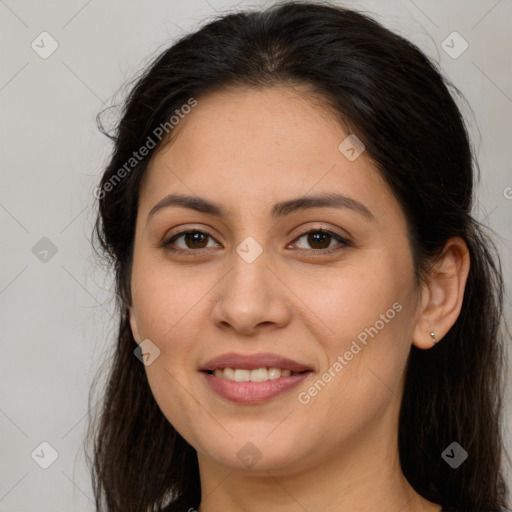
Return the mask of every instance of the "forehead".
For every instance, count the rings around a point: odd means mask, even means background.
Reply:
[[[182,119],[172,134],[172,140],[154,155],[149,166],[141,197],[142,208],[148,211],[154,203],[170,192],[180,191],[210,198],[216,202],[244,203],[247,208],[269,201],[273,203],[295,196],[302,196],[308,193],[337,192],[354,195],[362,202],[378,203],[393,201],[390,191],[371,159],[364,151],[359,157],[352,161],[339,149],[349,134],[318,96],[306,97],[304,88],[277,87],[259,90],[238,88],[213,93],[197,99],[197,105]]]

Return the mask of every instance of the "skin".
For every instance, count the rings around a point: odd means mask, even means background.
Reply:
[[[203,499],[199,512],[234,510],[246,511],[433,512],[442,508],[418,495],[403,476],[398,459],[397,432],[406,361],[412,345],[430,350],[432,329],[440,341],[459,315],[469,264],[468,250],[462,239],[451,238],[426,284],[416,285],[404,213],[365,151],[352,162],[337,148],[349,133],[299,87],[274,87],[263,90],[231,89],[204,96],[174,131],[173,140],[153,156],[140,197],[135,237],[130,318],[135,341],[151,340],[162,353],[145,371],[158,406],[181,435],[197,450]],[[231,351],[246,354],[271,351],[309,365],[315,370],[299,387],[260,405],[236,405],[213,393],[198,370],[208,359]],[[320,207],[294,212],[278,220],[271,218],[271,208],[278,201],[336,191],[362,203],[373,213],[374,221],[350,208]],[[299,403],[298,394],[307,390],[344,354],[362,331],[375,323],[397,302],[403,307],[331,380],[308,404]],[[149,210],[170,192],[205,198],[224,207],[229,214],[224,218],[176,206],[161,209],[148,220]],[[211,235],[195,243],[183,236],[173,242],[187,254],[176,254],[160,245],[167,237],[191,228]],[[249,264],[235,250],[249,235],[257,241],[263,252]],[[347,246],[328,236],[324,245],[299,232],[326,228],[351,241]],[[246,466],[236,454],[250,441],[261,457],[253,467]],[[339,248],[331,254],[322,254],[322,247]]]

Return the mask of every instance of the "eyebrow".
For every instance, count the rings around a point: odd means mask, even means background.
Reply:
[[[362,203],[349,197],[335,193],[326,193],[321,195],[311,196],[304,196],[280,202],[275,204],[272,209],[271,214],[274,219],[278,219],[290,214],[296,212],[318,207],[326,207],[347,208],[352,210],[361,214],[371,221],[376,223],[376,219],[369,209]],[[226,218],[228,215],[226,210],[221,206],[203,198],[179,194],[169,194],[161,200],[152,208],[147,217],[147,223],[156,212],[165,208],[174,207],[179,207],[191,209],[200,212]]]

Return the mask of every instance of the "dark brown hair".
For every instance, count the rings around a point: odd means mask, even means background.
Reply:
[[[456,90],[429,59],[412,43],[389,31],[366,15],[324,2],[281,2],[263,11],[245,11],[218,17],[192,34],[184,36],[156,57],[138,78],[128,96],[114,134],[106,134],[114,141],[114,151],[102,177],[98,197],[99,212],[94,229],[103,255],[115,272],[119,325],[114,353],[95,422],[90,419],[88,437],[93,442],[91,467],[97,510],[112,512],[144,512],[166,507],[166,511],[198,508],[201,498],[196,452],[164,417],[150,390],[143,365],[133,354],[137,345],[130,330],[128,308],[131,303],[130,278],[139,192],[149,159],[166,141],[158,143],[145,158],[126,166],[133,152],[155,137],[155,130],[193,97],[200,102],[203,95],[231,86],[262,88],[284,84],[306,85],[315,90],[351,133],[357,133],[406,214],[418,282],[423,280],[449,237],[461,236],[469,247],[471,263],[460,316],[441,343],[426,351],[411,347],[399,423],[399,453],[403,473],[417,492],[427,499],[462,512],[505,511],[508,493],[503,474],[502,410],[504,373],[504,341],[509,334],[502,321],[503,283],[499,257],[486,228],[472,217],[476,166],[465,123],[449,89]],[[468,460],[453,470],[440,455],[455,440],[470,454]]]

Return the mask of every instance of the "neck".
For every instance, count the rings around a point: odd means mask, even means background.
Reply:
[[[292,510],[332,512],[365,512],[378,510],[382,512],[440,512],[441,506],[430,502],[417,493],[404,476],[399,463],[397,435],[389,436],[389,424],[385,419],[376,426],[371,427],[372,433],[366,429],[344,443],[341,449],[335,454],[330,450],[323,454],[313,453],[308,460],[297,461],[294,466],[279,470],[240,470],[222,466],[211,459],[198,455],[201,479],[202,501],[198,512],[216,512],[222,510],[250,512],[288,512]],[[392,412],[388,410],[387,419],[391,421]]]

